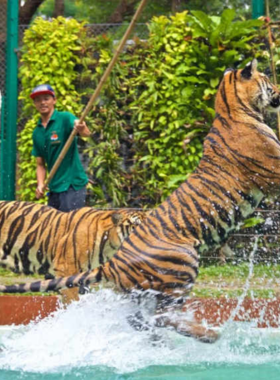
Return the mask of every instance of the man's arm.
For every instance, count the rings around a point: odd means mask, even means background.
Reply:
[[[45,162],[43,158],[41,157],[36,157],[37,166],[36,173],[37,177],[37,181],[36,198],[39,199],[43,197],[44,196],[44,192],[43,190],[46,174]]]
[[[91,134],[85,122],[79,123],[79,120],[75,120],[74,125],[74,129],[78,132],[81,137],[89,137]]]

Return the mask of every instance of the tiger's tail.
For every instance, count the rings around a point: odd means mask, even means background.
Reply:
[[[0,293],[16,293],[39,292],[51,292],[49,291],[57,292],[60,290],[68,288],[79,287],[80,289],[80,293],[84,293],[90,285],[98,283],[103,279],[103,267],[101,266],[93,270],[65,277],[60,277],[49,280],[38,281],[29,283],[12,285],[0,285]]]

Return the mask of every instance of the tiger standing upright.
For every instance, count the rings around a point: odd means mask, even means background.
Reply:
[[[129,292],[135,289],[141,291],[152,290],[158,299],[158,326],[172,326],[180,333],[198,338],[203,341],[214,341],[217,337],[214,331],[187,323],[183,316],[174,314],[174,308],[183,304],[184,297],[191,289],[198,274],[199,254],[207,252],[223,243],[231,232],[235,230],[240,222],[252,213],[263,198],[271,192],[280,193],[280,143],[272,129],[264,121],[264,113],[269,110],[276,111],[280,104],[280,94],[278,88],[271,83],[267,76],[257,71],[257,61],[253,60],[242,69],[226,71],[218,89],[215,105],[216,115],[212,126],[205,140],[203,157],[194,173],[140,224],[125,241],[111,260],[96,269],[69,277],[16,286],[0,286],[0,292],[47,291],[76,286],[89,286],[103,281],[112,283],[120,291]]]

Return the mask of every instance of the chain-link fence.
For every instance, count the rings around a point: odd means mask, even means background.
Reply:
[[[93,36],[99,35],[102,34],[107,34],[109,33],[117,40],[123,37],[124,33],[127,29],[129,24],[123,23],[121,24],[89,24],[86,26],[88,31],[88,35]],[[131,37],[136,36],[141,39],[146,39],[148,35],[148,28],[146,24],[143,24],[139,23],[137,24],[136,24],[132,33]]]
[[[271,263],[276,264],[280,264],[280,210],[278,210],[278,201],[272,203],[269,207],[266,203],[262,203],[255,213],[251,216],[248,224],[250,224],[250,220],[254,225],[254,219],[259,221],[259,224],[254,226],[245,228],[246,224],[233,234],[228,240],[226,245],[219,249],[201,256],[202,261],[207,264],[212,263],[219,263],[223,264],[228,263],[238,264],[249,260],[250,255],[254,246],[255,246],[254,263],[267,264]]]
[[[128,23],[123,23],[119,24],[113,23],[115,24],[86,24],[87,31],[89,36],[95,36],[105,34],[111,34],[116,41],[122,38],[129,25]],[[135,25],[130,38],[136,37],[135,36],[141,39],[146,39],[148,35],[148,25],[143,23],[139,23]],[[22,41],[25,31],[28,27],[28,25],[19,25],[19,47],[23,46],[22,45]],[[0,19],[1,20],[2,15]]]

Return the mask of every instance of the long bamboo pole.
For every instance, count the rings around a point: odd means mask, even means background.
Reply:
[[[138,8],[127,29],[112,59],[104,73],[95,91],[91,97],[78,122],[82,122],[84,121],[92,106],[96,100],[102,88],[113,68],[132,30],[144,7],[147,1],[148,0],[142,0]],[[57,170],[69,149],[77,133],[77,132],[74,128],[65,144],[57,159],[50,172],[48,177],[45,182],[43,190],[45,190],[47,186],[50,182],[54,176]]]

